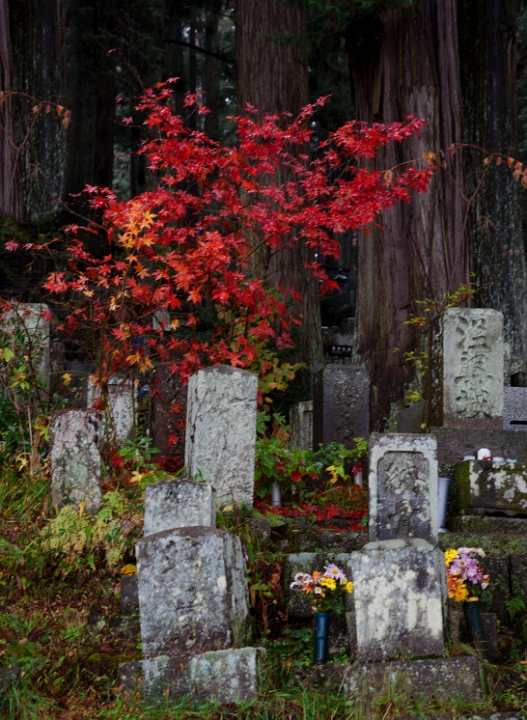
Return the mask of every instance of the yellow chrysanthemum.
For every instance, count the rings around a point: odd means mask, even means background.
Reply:
[[[320,581],[320,585],[326,587],[331,590],[335,590],[336,588],[336,583],[335,579],[331,578],[324,578]]]
[[[345,589],[348,593],[352,593],[354,585],[353,586],[353,582],[347,582],[345,585]]]
[[[446,564],[448,567],[457,556],[458,558],[458,553],[456,549],[450,548],[452,549],[447,549],[445,552],[445,558]]]
[[[460,583],[456,589],[455,595],[454,596],[454,600],[458,602],[464,601],[467,597],[468,595],[468,591],[464,584]]]

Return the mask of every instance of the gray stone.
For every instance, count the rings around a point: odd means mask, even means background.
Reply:
[[[132,692],[142,680],[145,696],[151,701],[161,701],[168,694],[171,700],[176,700],[186,695],[190,695],[196,700],[221,703],[238,703],[254,700],[258,694],[259,671],[260,660],[265,651],[261,648],[247,648],[213,651],[185,658],[162,656],[144,660],[119,664],[119,684],[123,690]]]
[[[256,375],[247,371],[227,366],[217,366],[201,370],[190,378],[188,392],[187,427],[185,453],[185,465],[190,478],[198,477],[213,485],[216,489],[218,505],[234,504],[252,506],[254,487],[254,470],[258,379]]]
[[[527,518],[515,518],[499,516],[464,515],[452,518],[450,525],[451,532],[462,533],[489,534],[501,533],[499,534],[518,534],[527,535]]]
[[[167,531],[148,536],[136,544],[137,569],[139,581],[139,597],[143,654],[146,658],[161,655],[175,656],[243,646],[247,644],[249,615],[245,562],[240,538],[226,531],[201,526]]]
[[[41,303],[13,303],[12,309],[7,312],[3,319],[3,330],[14,334],[17,330],[21,330],[25,352],[31,359],[31,363],[37,375],[45,384],[45,391],[47,395],[50,379],[50,324],[49,320],[50,312],[48,305]]]
[[[419,539],[407,540],[391,540],[368,543],[362,551],[352,553],[350,562],[354,585],[353,593],[356,613],[358,653],[361,661],[382,660],[398,657],[403,653],[412,656],[444,655],[443,601],[445,581],[445,569],[443,553],[426,541]]]
[[[429,430],[437,442],[438,462],[442,464],[456,464],[462,461],[465,456],[470,455],[477,456],[477,450],[481,448],[488,448],[493,456],[500,456],[506,459],[515,459],[521,461],[527,461],[527,430],[514,431],[504,430],[457,429],[434,427]]]
[[[263,546],[268,545],[271,540],[271,521],[267,518],[262,518],[256,517],[250,519],[250,526],[255,539]]]
[[[291,589],[290,586],[297,573],[311,574],[315,571],[322,572],[325,566],[334,563],[348,574],[348,580],[352,580],[351,571],[349,566],[350,554],[346,553],[333,554],[329,553],[301,552],[287,556],[284,568],[284,584],[287,609],[290,617],[305,619],[313,616],[313,598],[303,592]],[[345,598],[348,610],[352,608],[353,595]]]
[[[172,373],[171,368],[174,364],[166,362],[155,366],[153,377],[153,387],[161,396],[154,395],[151,402],[151,434],[153,446],[159,449],[161,454],[171,456],[182,468],[184,464],[185,440],[186,435],[185,428],[186,421],[188,385],[183,385],[179,374]]]
[[[503,429],[512,431],[527,430],[527,387],[503,387],[504,408],[503,413]]]
[[[101,435],[102,415],[98,411],[77,409],[55,412],[50,419],[50,456],[52,501],[55,506],[70,504],[78,506],[84,501],[86,513],[97,514],[100,505],[101,497],[100,481],[101,477],[101,456],[99,450]]]
[[[433,542],[437,541],[438,524],[437,512],[438,504],[436,446],[434,438],[428,435],[384,434],[371,434],[369,446],[369,535],[371,541],[398,538],[419,538]]]
[[[476,308],[449,308],[438,321],[437,332],[433,342],[431,362],[431,413],[430,424],[453,428],[474,428],[501,429],[503,424],[503,382],[504,366],[503,315],[495,310]]]
[[[15,667],[13,668],[0,668],[0,689],[7,689],[17,681],[20,676],[20,668]]]
[[[59,340],[54,338],[50,343],[50,367],[49,390],[50,398],[56,393],[62,393],[64,386],[64,381],[63,376],[65,372],[65,344]]]
[[[422,425],[424,421],[424,414],[426,405],[424,401],[420,401],[420,402],[400,410],[397,416],[397,433],[404,433],[417,434],[423,432]]]
[[[114,444],[119,445],[123,444],[125,440],[132,439],[135,431],[137,410],[137,393],[135,384],[128,377],[112,377],[108,382],[106,388],[107,396],[106,400],[107,404],[107,422],[104,433],[110,437]],[[87,406],[91,408],[95,401],[101,398],[101,389],[89,378],[87,388]]]
[[[346,668],[344,675],[344,692],[349,699],[359,699],[363,702],[370,700],[381,693],[392,691],[410,695],[414,698],[433,699],[451,702],[461,700],[467,704],[481,701],[482,697],[478,658],[465,656],[449,658],[416,660],[411,662],[398,662],[351,665]]]
[[[527,554],[510,554],[510,570],[511,594],[513,598],[519,598],[527,603]]]
[[[317,450],[320,443],[338,442],[344,444],[348,449],[355,446],[354,437],[367,437],[369,433],[369,375],[365,369],[355,366],[330,364],[317,374],[315,380],[313,410],[313,447]]]
[[[304,401],[292,405],[289,410],[290,438],[291,447],[297,448],[303,450],[313,450],[313,401]]]
[[[490,612],[495,613],[499,621],[506,626],[510,625],[510,620],[506,605],[506,602],[511,599],[510,584],[509,557],[492,555],[487,554],[486,557],[481,559],[480,563],[491,580],[489,586],[481,596],[480,603],[482,612]]]
[[[507,463],[488,461],[466,461],[457,465],[455,476],[459,512],[475,510],[484,513],[499,511],[510,516],[527,513],[527,463]]]
[[[495,613],[489,613],[481,612],[480,614],[482,623],[484,639],[477,644],[476,648],[481,655],[483,657],[490,662],[497,662],[499,658],[499,646],[497,626],[497,617]],[[456,644],[462,643],[469,644],[470,640],[464,614],[461,609],[449,610],[449,616],[450,630],[452,641]],[[459,607],[458,603],[453,604]]]
[[[348,642],[349,651],[350,657],[350,661],[353,662],[356,658],[358,653],[357,634],[356,619],[356,615],[354,611],[348,611],[345,615],[346,619]]]
[[[173,479],[152,484],[147,486],[145,499],[144,532],[145,537],[153,534],[173,529],[199,526],[216,527],[216,498],[214,488],[209,484],[201,483],[188,480]]]
[[[121,612],[135,611],[139,609],[138,586],[138,580],[137,575],[122,575],[121,578],[120,605]]]

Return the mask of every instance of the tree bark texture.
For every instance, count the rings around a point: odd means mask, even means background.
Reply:
[[[309,102],[307,52],[304,41],[305,29],[305,6],[302,0],[236,0],[236,62],[238,111],[242,112],[247,103],[263,112],[274,113],[289,112],[295,115]],[[270,286],[288,289],[294,288],[303,299],[292,307],[291,314],[302,321],[302,334],[298,344],[301,358],[307,362],[312,373],[320,369],[323,360],[320,315],[319,287],[305,267],[305,262],[312,262],[312,252],[302,244],[298,243],[292,247],[285,247],[281,252],[273,254],[266,251],[255,254],[254,273],[267,279]],[[284,182],[288,179],[284,173]]]
[[[485,168],[481,151],[467,149],[465,158],[467,195],[471,196],[477,189],[476,200],[470,207],[473,265],[476,284],[484,287],[474,296],[473,305],[497,309],[504,314],[506,348],[510,361],[508,367],[509,374],[524,372],[527,358],[527,274],[519,197],[520,190],[506,164]],[[458,0],[461,78],[463,101],[463,141],[489,151],[518,157],[518,144],[516,98],[516,39],[518,8],[518,0]]]
[[[461,141],[461,95],[457,38],[456,0],[421,0],[404,9],[391,10],[379,17],[350,26],[347,37],[358,119],[371,123],[401,121],[409,114],[428,120],[420,135],[403,144],[393,143],[377,155],[375,167],[389,169],[433,151],[438,161],[446,162],[446,169],[438,168],[427,193],[415,195],[410,204],[401,203],[381,216],[379,227],[360,234],[358,248],[358,271],[357,324],[359,353],[366,357],[375,392],[372,420],[375,427],[382,428],[389,414],[391,403],[402,400],[405,387],[414,376],[414,367],[405,357],[419,346],[419,338],[413,326],[404,324],[412,312],[420,314],[419,300],[430,299],[440,300],[444,294],[457,290],[469,278],[469,256],[465,223],[466,214],[460,191],[463,187],[463,167],[460,155],[449,156],[449,145]]]
[[[0,91],[3,95],[3,99],[0,105],[0,214],[16,219],[21,217],[21,202],[18,165],[15,144],[14,99],[10,94],[13,90],[12,83],[12,55],[8,0],[0,0]]]
[[[11,37],[12,75],[12,89],[18,94],[14,96],[15,121],[14,134],[17,147],[23,210],[17,214],[27,220],[35,220],[55,210],[61,197],[64,175],[64,149],[66,132],[53,104],[48,111],[41,109],[37,114],[32,111],[39,102],[48,101],[64,106],[64,8],[62,0],[28,0],[21,2],[9,0],[9,25]]]

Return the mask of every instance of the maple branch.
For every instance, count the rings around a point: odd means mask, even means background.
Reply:
[[[165,38],[165,42],[187,47],[193,50],[201,53],[215,58],[230,65],[235,65],[234,61],[227,56],[222,53],[217,53],[198,46],[194,44],[187,42],[170,38]]]

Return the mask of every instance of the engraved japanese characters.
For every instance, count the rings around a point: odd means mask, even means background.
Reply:
[[[350,448],[354,447],[354,438],[367,436],[369,432],[369,375],[365,369],[356,366],[336,365],[326,366],[318,375],[315,382],[313,409],[313,448],[318,449],[318,443],[339,442]]]

